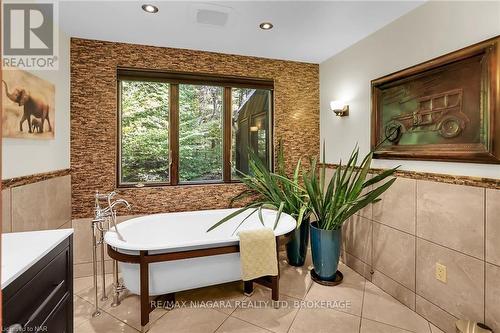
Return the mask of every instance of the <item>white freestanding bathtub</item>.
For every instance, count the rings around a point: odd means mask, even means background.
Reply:
[[[244,212],[209,232],[206,231],[218,221],[237,209],[221,209],[214,210],[157,214],[130,219],[118,225],[118,230],[125,240],[120,240],[113,228],[105,234],[105,242],[120,253],[132,255],[139,255],[140,251],[146,251],[150,254],[168,253],[228,246],[239,244],[238,231],[264,228],[256,212],[238,228],[238,226],[251,210]],[[210,256],[153,263],[149,264],[149,296],[160,295],[217,284],[241,280],[240,261],[240,256],[238,252]],[[139,264],[119,262],[119,265],[125,287],[133,293],[140,295],[140,273]],[[296,222],[290,215],[282,213],[277,227],[274,232],[276,236],[283,235],[295,229]],[[270,210],[263,210],[264,227],[273,228],[277,212]]]

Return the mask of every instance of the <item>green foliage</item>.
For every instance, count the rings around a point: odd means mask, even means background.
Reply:
[[[169,144],[168,131],[169,95],[168,84],[157,82],[121,81],[121,100],[121,114],[122,130],[121,134],[122,158],[121,164],[122,182],[168,181],[169,176],[168,159]]]
[[[144,182],[169,182],[169,84],[164,82],[130,81],[123,80],[121,85],[121,177],[123,182],[133,183]],[[192,85],[183,84],[179,86],[179,177],[181,181],[222,180],[223,133],[222,123],[223,117],[223,88],[215,86]],[[238,130],[236,122],[237,116],[236,112],[246,100],[253,90],[251,89],[235,88],[232,93],[233,121],[233,133]],[[233,162],[236,155],[236,147],[233,134]]]
[[[399,167],[389,169],[370,179],[366,179],[371,165],[373,152],[371,152],[364,157],[359,167],[357,167],[359,148],[355,147],[350,156],[349,160],[345,166],[340,162],[327,186],[326,185],[325,146],[323,146],[323,164],[318,168],[316,159],[311,160],[311,170],[303,175],[305,188],[308,194],[313,213],[316,217],[319,228],[327,230],[334,230],[339,229],[348,218],[369,204],[380,200],[379,196],[389,188],[394,182],[396,178],[391,179],[381,185],[368,191],[369,186],[377,184],[393,174]]]
[[[272,173],[257,154],[250,150],[249,157],[249,174],[241,173],[240,179],[249,188],[233,198],[231,203],[248,197],[257,195],[257,200],[225,217],[212,226],[206,231],[211,231],[234,217],[250,209],[250,213],[241,223],[257,211],[261,223],[264,224],[262,216],[262,208],[276,209],[278,213],[274,225],[274,230],[277,226],[282,212],[289,214],[297,220],[299,224],[306,217],[310,215],[309,205],[305,190],[299,186],[299,175],[301,168],[301,159],[297,163],[292,180],[286,177],[284,165],[284,155],[281,143],[278,155],[278,173]]]
[[[222,180],[222,170],[223,166],[222,159],[222,126],[223,112],[222,108],[223,94],[223,87],[196,85],[186,85],[184,84],[179,86],[179,161],[179,176],[181,181]]]

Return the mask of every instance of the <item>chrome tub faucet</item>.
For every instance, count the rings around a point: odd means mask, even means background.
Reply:
[[[95,302],[95,310],[92,316],[95,317],[100,315],[98,300],[98,292],[97,252],[97,248],[100,247],[101,257],[102,292],[101,301],[106,301],[108,298],[106,294],[105,259],[105,247],[104,236],[106,232],[113,228],[120,240],[125,241],[118,229],[116,221],[117,217],[116,208],[121,205],[131,211],[131,205],[124,199],[119,199],[113,200],[117,193],[114,191],[107,194],[100,194],[97,190],[95,196],[94,219],[92,220],[91,227],[93,246],[92,256],[93,262],[93,279]],[[118,278],[118,263],[113,259],[113,303],[110,305],[114,307],[120,305],[119,295],[124,289]],[[105,207],[100,206],[103,200],[106,205]]]

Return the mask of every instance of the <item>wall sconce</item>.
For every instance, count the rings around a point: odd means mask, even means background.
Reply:
[[[342,101],[337,101],[332,101],[330,102],[330,106],[331,110],[336,114],[334,115],[341,117],[348,116],[349,114],[349,105],[346,104]]]
[[[257,126],[251,126],[250,129],[251,132],[257,132],[259,129],[259,127]]]

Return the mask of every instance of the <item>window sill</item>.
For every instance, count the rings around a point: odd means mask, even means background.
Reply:
[[[227,182],[220,181],[216,181],[194,182],[187,182],[174,185],[169,184],[165,183],[145,184],[142,186],[137,186],[137,184],[123,184],[117,185],[116,189],[135,189],[139,190],[142,189],[165,188],[180,188],[185,187],[208,186],[231,185],[242,184],[242,182],[238,180]]]

